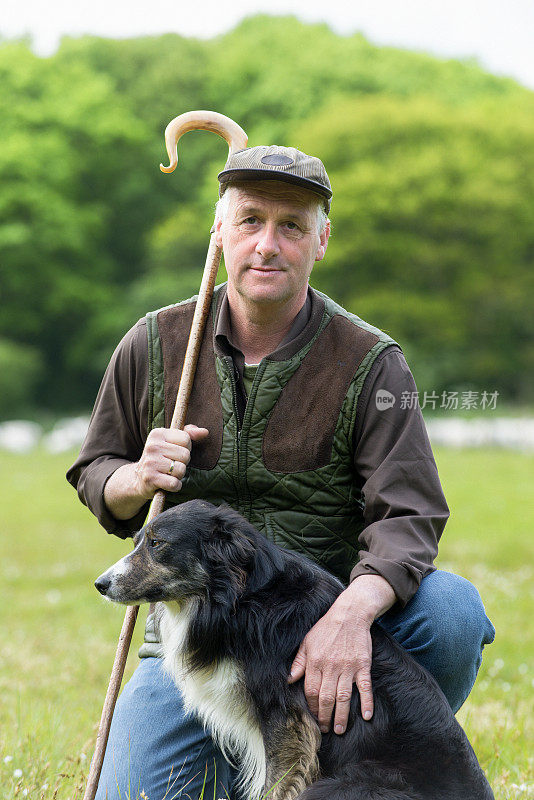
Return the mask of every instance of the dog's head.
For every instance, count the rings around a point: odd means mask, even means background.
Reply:
[[[111,567],[95,581],[96,588],[108,599],[122,604],[136,605],[146,602],[171,601],[181,602],[192,597],[206,598],[215,603],[232,604],[243,589],[255,559],[257,534],[253,527],[236,512],[226,506],[216,507],[204,501],[194,500],[167,510],[142,528],[134,537],[135,549]]]

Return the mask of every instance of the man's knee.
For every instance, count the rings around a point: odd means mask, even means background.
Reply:
[[[420,588],[405,610],[413,615],[416,622],[424,631],[428,642],[440,647],[447,652],[451,650],[460,659],[463,651],[478,648],[493,641],[495,631],[486,615],[485,609],[478,591],[470,582],[460,576],[438,570],[426,577],[422,582]]]
[[[424,578],[418,591],[404,609],[384,616],[381,622],[406,650],[434,676],[455,711],[461,706],[473,686],[481,661],[483,646],[493,641],[495,633],[493,626],[487,617],[478,591],[470,582],[459,576],[438,570]]]

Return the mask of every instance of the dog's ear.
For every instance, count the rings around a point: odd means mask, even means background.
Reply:
[[[248,577],[254,565],[256,549],[252,534],[254,530],[247,521],[231,508],[222,505],[216,509],[211,517],[211,526],[202,543],[203,553],[210,578],[210,592],[212,600],[233,605],[238,596],[243,592]]]

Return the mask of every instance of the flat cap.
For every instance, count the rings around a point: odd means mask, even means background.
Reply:
[[[332,191],[329,179],[323,163],[319,158],[308,155],[294,148],[274,145],[266,146],[262,145],[233,152],[229,156],[225,166],[218,176],[220,184],[219,194],[221,197],[230,182],[266,180],[279,180],[303,187],[319,195],[324,198],[325,210],[329,213]]]

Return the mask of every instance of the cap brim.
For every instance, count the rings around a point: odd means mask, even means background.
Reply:
[[[332,191],[320,183],[280,170],[252,169],[232,169],[228,170],[224,170],[218,174],[218,180],[222,184],[240,180],[244,181],[269,180],[278,180],[300,186],[320,195],[328,200],[332,199]]]

